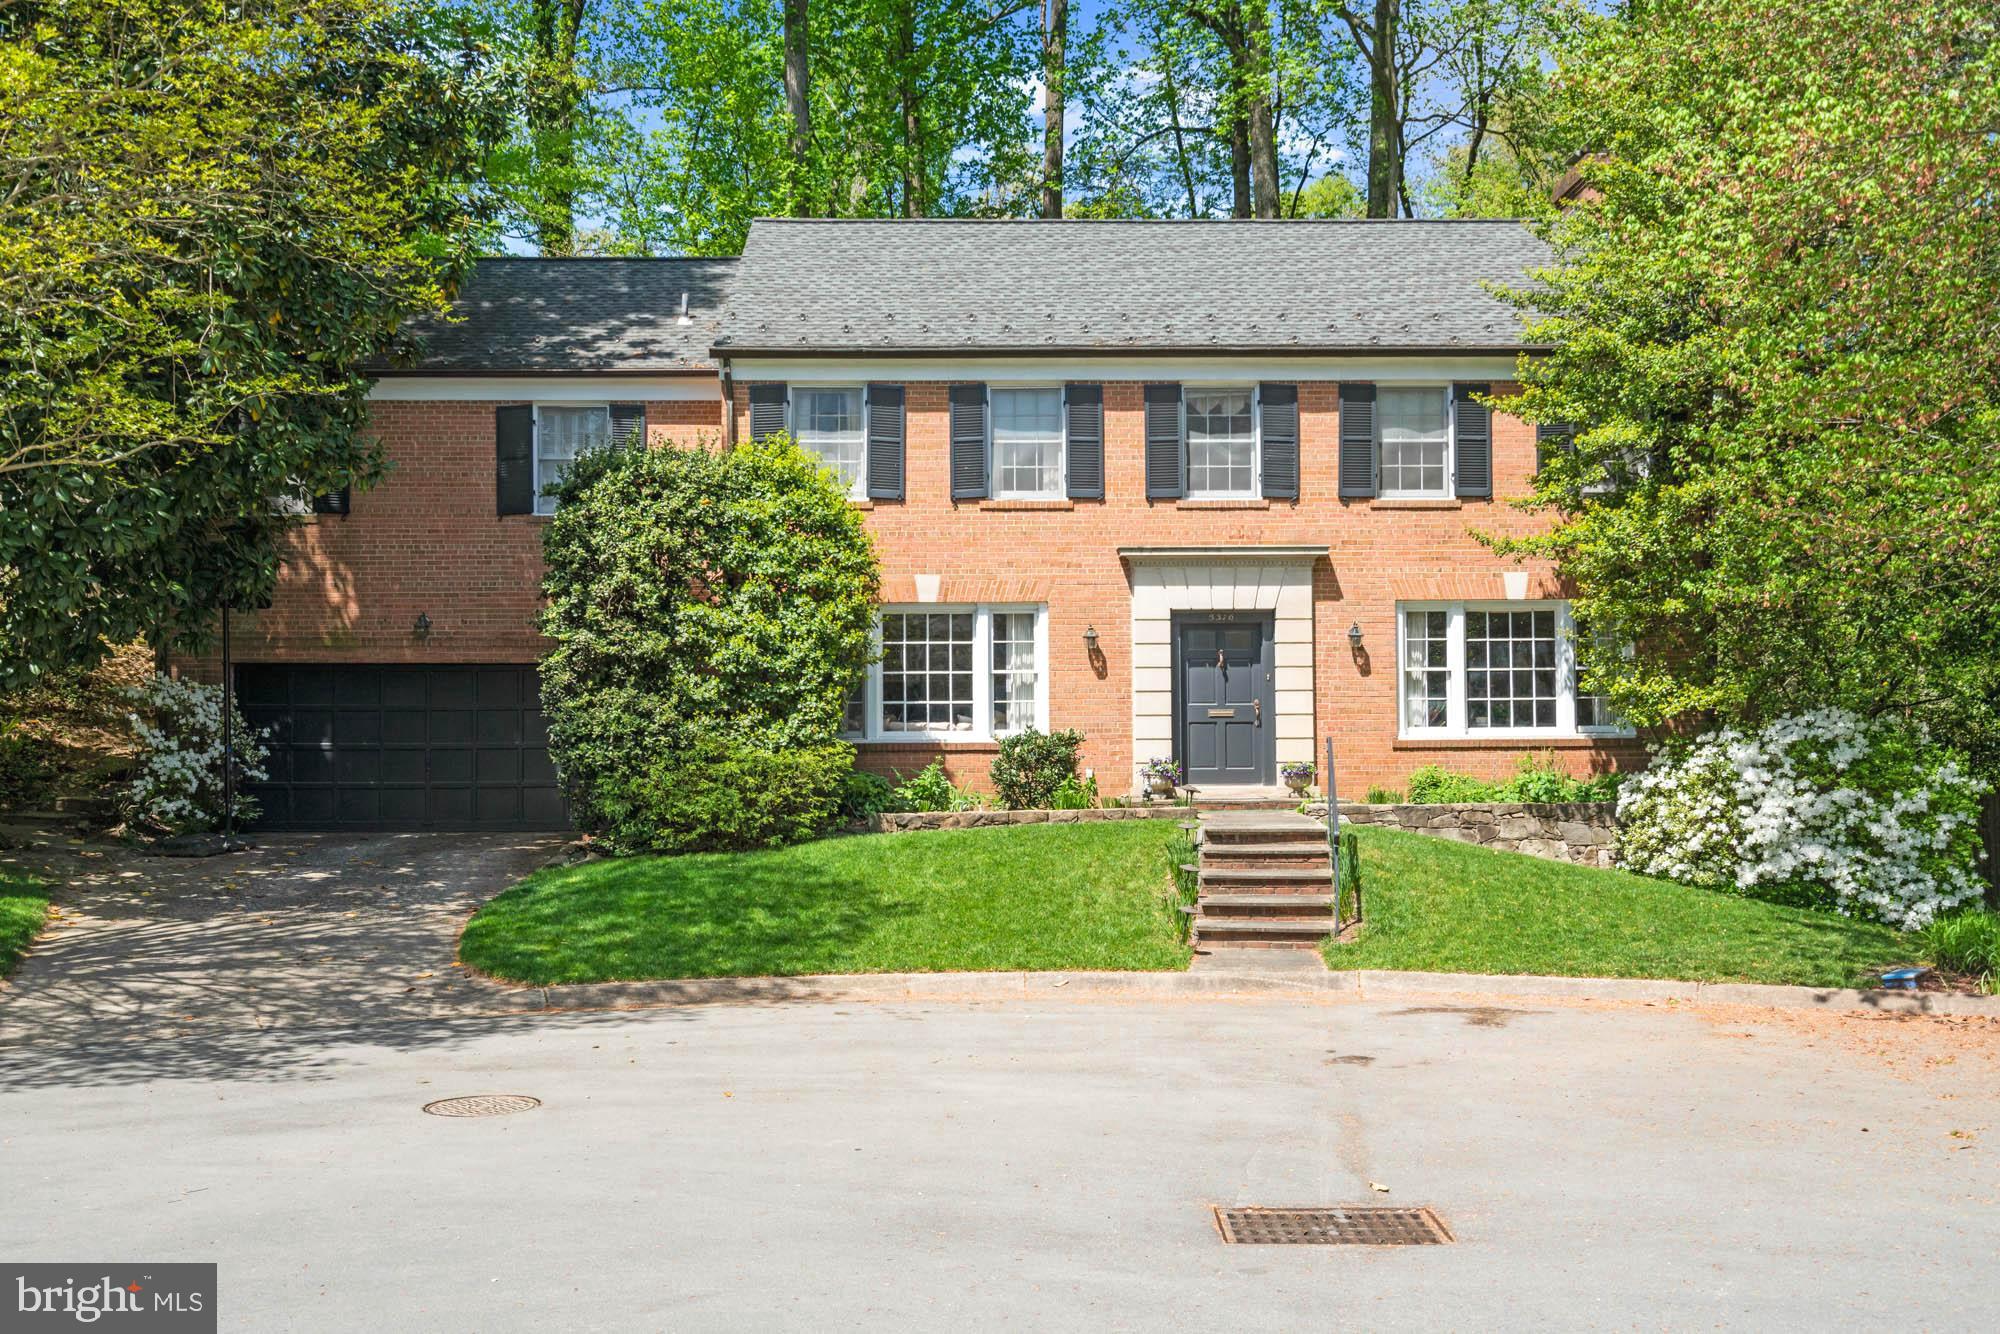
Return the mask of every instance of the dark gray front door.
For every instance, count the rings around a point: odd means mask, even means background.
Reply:
[[[270,731],[267,781],[247,788],[261,803],[261,828],[307,830],[553,830],[570,824],[548,753],[535,667],[518,665],[466,666],[337,664],[260,665],[238,667],[238,696],[247,722]]]
[[[1262,615],[1219,613],[1189,613],[1176,621],[1179,755],[1191,786],[1266,785],[1274,782],[1273,709],[1270,619]]]

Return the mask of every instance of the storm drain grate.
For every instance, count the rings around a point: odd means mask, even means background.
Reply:
[[[476,1117],[497,1116],[528,1111],[541,1106],[540,1099],[525,1095],[505,1095],[485,1094],[456,1097],[433,1101],[423,1106],[423,1112],[433,1115],[452,1117]]]
[[[1337,1206],[1321,1208],[1215,1208],[1215,1217],[1226,1244],[1297,1244],[1387,1246],[1445,1244],[1454,1240],[1448,1228],[1429,1207]]]

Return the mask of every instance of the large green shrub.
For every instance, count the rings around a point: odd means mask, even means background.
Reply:
[[[1044,733],[1032,727],[1002,739],[990,772],[997,793],[1004,805],[1011,809],[1048,809],[1063,783],[1076,777],[1076,757],[1084,739],[1081,731],[1067,730]]]
[[[579,825],[594,832],[611,829],[613,801],[628,805],[636,784],[685,767],[711,736],[726,735],[743,753],[823,749],[838,739],[845,699],[869,662],[879,572],[859,514],[815,460],[780,438],[716,453],[701,447],[604,451],[586,454],[570,467],[545,536],[547,606],[541,624],[556,646],[542,666],[542,692],[552,754]],[[841,777],[833,775],[828,790],[837,799]]]
[[[597,798],[605,836],[618,851],[675,853],[775,847],[808,840],[828,830],[840,813],[847,775],[852,773],[853,748],[841,743],[773,750],[736,738],[710,735],[634,773],[600,781]]]

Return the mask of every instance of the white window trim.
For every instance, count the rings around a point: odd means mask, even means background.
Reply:
[[[1439,491],[1388,489],[1382,485],[1383,466],[1381,434],[1384,424],[1379,415],[1377,419],[1376,470],[1376,496],[1382,499],[1447,499],[1456,496],[1456,418],[1453,384],[1397,384],[1388,387],[1400,390],[1433,390],[1444,397],[1445,448],[1443,488]]]
[[[1396,602],[1395,701],[1399,740],[1476,740],[1521,741],[1572,738],[1628,738],[1636,734],[1631,727],[1578,727],[1576,723],[1577,675],[1574,647],[1576,628],[1569,602],[1558,600],[1517,601],[1472,600],[1455,602],[1418,601]],[[1468,611],[1509,612],[1549,610],[1556,612],[1556,724],[1550,728],[1472,728],[1467,725],[1467,678],[1465,664],[1465,616]],[[1447,613],[1447,723],[1441,727],[1412,727],[1409,716],[1405,664],[1407,659],[1408,613],[1439,611]]]
[[[1183,455],[1183,496],[1191,500],[1241,500],[1261,498],[1261,387],[1259,383],[1227,382],[1183,383],[1180,406]],[[1188,426],[1187,397],[1191,393],[1244,391],[1250,392],[1250,422],[1251,472],[1249,489],[1241,491],[1195,490],[1192,486],[1192,444]]]
[[[1041,500],[1066,498],[1068,413],[1066,385],[1060,382],[1010,384],[987,387],[987,427],[988,493],[991,498],[1001,500]],[[999,484],[1001,470],[997,445],[997,411],[994,405],[995,394],[1014,390],[1055,390],[1058,394],[1060,407],[1054,488],[1048,490],[1026,491],[1003,489]]]
[[[786,429],[800,449],[816,456],[816,451],[808,444],[796,418],[796,395],[801,391],[850,391],[858,394],[862,458],[857,475],[847,494],[848,499],[858,501],[867,499],[868,452],[870,435],[869,398],[866,384],[847,381],[802,381],[786,384]]]
[[[1614,725],[1578,725],[1576,729],[1578,735],[1595,737],[1628,738],[1635,736],[1636,732],[1630,723]],[[1570,666],[1568,685],[1574,709],[1574,700],[1583,693],[1580,688],[1580,671],[1576,662],[1574,648],[1576,639],[1575,622],[1572,614],[1569,621],[1571,632],[1566,641]],[[1621,655],[1628,660],[1635,656],[1635,646],[1627,642],[1621,649]]]
[[[533,514],[545,517],[554,514],[556,505],[554,498],[544,494],[544,487],[553,484],[557,478],[543,478],[541,441],[543,408],[548,407],[571,411],[581,409],[597,409],[605,412],[606,442],[609,442],[610,420],[610,401],[566,401],[537,401],[532,403],[531,468],[533,479]]]
[[[842,734],[842,739],[853,742],[930,744],[990,742],[1019,731],[995,732],[992,727],[992,616],[997,613],[1033,613],[1036,673],[1033,719],[1025,725],[1048,731],[1049,703],[1049,643],[1047,605],[1023,603],[968,604],[920,603],[916,604],[882,604],[877,609],[873,638],[875,657],[868,670],[865,686],[864,732]],[[970,730],[886,731],[881,721],[883,687],[881,618],[888,614],[960,614],[969,612],[974,615],[973,663],[973,695],[974,727]]]

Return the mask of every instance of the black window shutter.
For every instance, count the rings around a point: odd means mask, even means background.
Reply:
[[[786,431],[787,386],[781,382],[762,382],[749,385],[750,431],[752,440],[757,441]]]
[[[1490,392],[1490,385],[1460,383],[1453,386],[1454,434],[1456,449],[1456,495],[1467,498],[1489,498],[1493,495],[1491,414],[1488,405],[1474,400],[1476,395],[1483,396]]]
[[[867,446],[866,477],[868,498],[880,500],[903,500],[905,487],[905,390],[901,384],[872,383],[867,388]]]
[[[313,497],[311,505],[312,513],[324,515],[345,515],[349,514],[350,498],[350,487],[342,487],[335,491]]]
[[[1298,390],[1295,384],[1266,383],[1259,386],[1262,495],[1269,499],[1297,500],[1299,495],[1299,429]]]
[[[645,407],[641,402],[610,403],[609,409],[610,431],[610,446],[615,449],[620,449],[636,444],[644,444],[646,439],[645,422]]]
[[[1343,498],[1369,498],[1376,494],[1375,479],[1379,440],[1376,412],[1376,386],[1371,383],[1342,383],[1339,392],[1339,495]]]
[[[1065,390],[1066,410],[1066,494],[1073,499],[1102,499],[1104,494],[1103,388],[1098,384],[1068,384]]]
[[[1546,465],[1553,451],[1567,451],[1573,448],[1574,426],[1566,422],[1537,423],[1536,430],[1536,468],[1539,473]]]
[[[534,465],[534,431],[533,408],[527,405],[509,405],[496,408],[496,482],[497,512],[502,515],[533,513],[535,506]]]
[[[1147,384],[1144,389],[1145,455],[1146,494],[1148,499],[1180,498],[1184,493],[1185,463],[1181,386],[1177,383]]]
[[[983,383],[953,384],[949,391],[949,421],[951,498],[955,500],[982,498],[988,495],[987,388]]]

